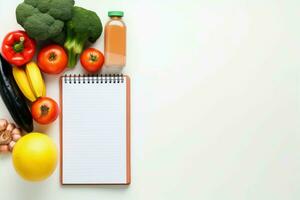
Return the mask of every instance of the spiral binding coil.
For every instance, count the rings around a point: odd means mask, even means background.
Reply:
[[[96,75],[81,75],[72,74],[68,75],[64,75],[63,77],[64,83],[75,84],[86,84],[105,83],[123,83],[124,81],[124,75],[122,74],[108,74],[102,75],[104,74]]]

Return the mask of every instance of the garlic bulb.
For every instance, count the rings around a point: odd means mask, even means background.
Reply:
[[[4,153],[10,151],[14,150],[13,149],[14,144],[21,138],[21,130],[11,123],[8,123],[8,121],[4,119],[0,119],[0,153]]]

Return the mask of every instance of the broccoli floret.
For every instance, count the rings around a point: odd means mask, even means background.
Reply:
[[[72,15],[72,9],[74,5],[74,0],[38,0],[37,8],[43,13],[47,13],[56,19],[63,20],[61,21],[66,21],[70,19]],[[25,0],[26,3],[27,0]]]
[[[57,40],[58,37],[61,41],[64,26],[64,22],[70,20],[72,17],[72,11],[74,4],[74,0],[24,0],[24,2],[18,5],[16,11],[16,15],[17,21],[26,31],[30,37],[39,40],[46,40],[48,39]]]
[[[66,35],[65,36],[65,31],[63,30],[60,34],[52,38],[52,41],[58,44],[63,46],[65,41]]]
[[[82,52],[85,44],[89,41],[89,42],[93,43],[101,36],[103,28],[101,21],[97,14],[95,12],[79,7],[74,6],[73,11],[73,18],[66,23],[66,40],[64,46],[68,53],[68,66],[73,67],[76,65],[78,57]]]
[[[46,40],[60,34],[64,26],[64,22],[59,20],[55,20],[54,18],[49,15],[40,13],[39,13],[32,16],[28,17],[24,24],[24,28],[27,32],[29,36],[38,40]]]

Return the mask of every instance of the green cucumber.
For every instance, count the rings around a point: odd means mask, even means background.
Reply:
[[[33,121],[31,113],[26,102],[25,98],[19,89],[13,77],[12,71],[12,67],[0,54],[0,92],[2,99],[8,110],[13,119],[18,126],[23,129],[27,132],[32,132],[33,130]]]

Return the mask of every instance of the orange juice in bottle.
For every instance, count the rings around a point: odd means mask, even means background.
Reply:
[[[111,11],[107,13],[110,18],[111,18],[107,23],[105,27],[105,42],[104,46],[105,60],[105,65],[109,67],[124,67],[126,62],[126,26],[122,19],[122,18],[124,14],[122,11]]]

